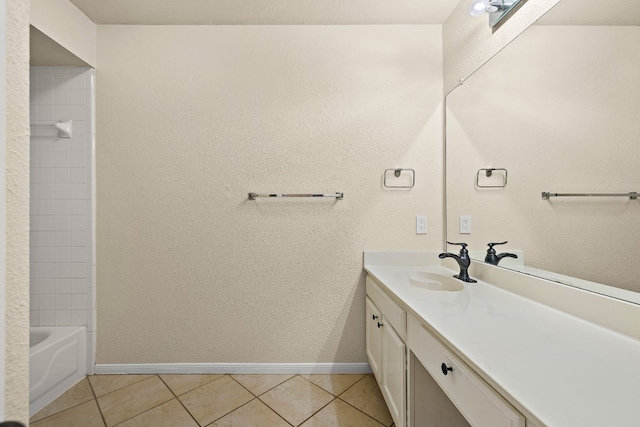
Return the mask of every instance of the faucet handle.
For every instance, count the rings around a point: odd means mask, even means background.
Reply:
[[[453,245],[457,245],[462,246],[463,250],[464,249],[466,248],[468,244],[466,243],[455,243],[447,241],[448,244]]]
[[[468,250],[466,249],[467,245],[467,243],[455,243],[447,241],[447,243],[453,245],[457,245],[462,246],[461,251],[460,249],[460,254],[463,255],[468,253]]]
[[[493,246],[498,245],[503,245],[509,242],[507,241],[503,241],[505,242],[495,243],[488,243],[489,249],[493,249]]]

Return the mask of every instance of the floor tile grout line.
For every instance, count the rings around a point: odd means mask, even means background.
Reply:
[[[169,400],[162,402],[157,405],[137,414],[119,422],[110,427],[116,427],[121,424],[132,419],[149,411],[159,407],[172,400],[173,399],[169,399]],[[159,378],[158,378],[169,390],[171,394],[173,394],[172,392],[166,384]],[[155,376],[155,377],[159,377],[159,375],[155,374],[144,379],[149,379]],[[106,423],[106,419],[104,424],[108,427],[109,427]]]
[[[106,420],[103,413],[98,401],[95,391],[88,376],[86,376],[87,381],[89,384],[95,403],[98,408],[101,417],[103,422],[103,425],[106,427],[107,425]]]
[[[231,376],[227,374],[157,374],[174,395],[178,398],[192,391],[221,379],[225,376]],[[188,390],[178,395],[171,388],[162,378],[162,375],[182,375],[187,376],[210,375],[218,375],[218,377],[211,380],[198,386]]]
[[[194,416],[183,403],[179,398],[178,396],[171,388],[162,378],[161,375],[158,375],[160,379],[174,396],[174,397],[185,410],[198,426],[202,427],[198,421],[196,420]],[[188,393],[190,391],[197,389],[198,387],[195,388],[186,392],[182,394],[184,394]],[[223,377],[219,377],[210,382],[212,382]]]
[[[366,374],[360,379],[353,384],[353,385],[349,387],[338,396],[336,397],[339,399],[343,402],[374,420],[380,424],[386,427],[384,423],[371,415],[356,407],[340,397],[350,389],[360,382],[364,380],[367,376],[372,374]],[[386,402],[383,397],[383,401],[386,407]]]
[[[264,405],[273,412],[279,417],[286,423],[290,426],[294,426],[288,421],[282,415],[264,401],[259,397],[265,394],[288,381],[289,381],[298,375],[293,375],[283,381],[263,392],[259,394],[255,394],[236,379],[233,375],[229,375],[232,379],[251,394],[255,398],[234,410],[235,411],[241,407],[246,405],[254,400],[257,400]],[[212,422],[212,424],[220,419],[220,418]],[[240,376],[239,374],[236,376]]]
[[[278,385],[280,385],[296,377],[297,376],[322,390],[331,395],[332,399],[328,403],[324,405],[316,411],[315,411],[308,417],[294,427],[299,426],[303,424],[332,402],[336,400],[337,396],[309,380],[305,378],[300,374],[296,374],[289,379]],[[287,420],[279,413],[273,408],[265,402],[260,399],[260,401],[279,416],[285,420],[288,424],[293,426],[293,424]],[[276,386],[271,389],[278,387]],[[266,392],[261,395],[268,393]]]
[[[231,380],[235,382],[248,392],[253,398],[241,405],[213,420],[211,423],[207,424],[207,426],[208,426],[216,422],[222,418],[230,414],[240,408],[246,405],[257,398],[256,396],[247,389],[235,379],[233,377],[231,374],[226,374],[223,376],[228,376]],[[199,422],[198,425],[200,425]]]
[[[89,383],[92,394],[94,398],[80,403],[72,406],[65,409],[49,415],[47,416],[32,422],[33,421],[28,422],[31,424],[32,423],[36,423],[42,421],[46,419],[62,413],[75,408],[79,406],[87,403],[94,399],[95,402],[95,393],[94,395],[93,390],[91,387],[90,383]],[[74,385],[74,386],[78,384],[79,382]],[[96,404],[97,406],[97,402],[96,400]],[[37,415],[37,413],[33,415]],[[61,395],[62,396],[57,396],[59,397],[63,396]],[[102,412],[101,415],[102,417]],[[103,420],[104,422],[104,417]]]
[[[198,388],[212,383],[227,376],[250,394],[253,398],[247,402],[230,411],[207,425],[211,425],[224,417],[257,399],[260,403],[264,405],[273,412],[288,425],[293,425],[279,413],[260,398],[263,395],[298,376],[299,376],[307,382],[329,394],[332,399],[297,425],[303,424],[312,418],[329,405],[338,400],[339,400],[383,426],[383,423],[366,412],[356,407],[340,397],[370,375],[364,375],[340,393],[336,394],[305,378],[300,374],[295,374],[270,388],[260,394],[256,394],[252,392],[238,381],[232,374],[223,374],[216,378],[190,390],[180,395],[181,396],[190,392]],[[183,404],[179,397],[169,385],[162,379],[161,374],[152,374],[144,378],[100,396],[102,397],[123,389],[156,376],[160,381],[170,392],[172,398],[142,412],[119,422],[115,426],[119,425],[136,417],[161,406],[175,398],[179,403],[183,407],[198,426],[202,427],[187,408]],[[93,385],[87,376],[85,376],[93,398],[78,404],[37,421],[38,422],[77,407],[93,400],[97,406],[104,426],[108,426]]]
[[[119,388],[113,390],[98,397],[95,393],[95,391],[94,390],[94,395],[96,398],[96,400],[110,394],[123,389],[132,385],[138,383],[154,376],[156,376],[153,374],[141,374],[147,378],[143,378]],[[122,376],[120,377],[128,376],[132,376],[141,375],[139,374],[135,374],[131,375],[127,374],[100,374],[98,375],[93,375],[94,377],[101,376]],[[91,381],[89,380],[89,376],[87,376],[87,379],[91,386]],[[93,391],[93,387],[92,385],[92,389]]]
[[[333,399],[329,402],[320,408],[316,411],[311,414],[310,416],[305,419],[299,424],[296,426],[299,426],[303,424],[320,412],[323,409],[336,400],[338,398],[332,395]]]
[[[378,423],[383,426],[387,427],[383,422],[377,419],[371,415],[358,408],[346,401],[338,397],[336,400],[339,400],[344,403],[348,405],[354,409],[370,418]],[[391,424],[392,425],[393,423],[393,419]],[[385,404],[386,406],[386,401]]]
[[[238,381],[234,376],[252,375],[254,374],[229,374],[230,377],[244,388],[250,393],[257,398],[279,386],[290,380],[296,376],[297,376],[297,374],[293,375],[292,376],[277,384],[265,391],[259,394],[254,393]],[[274,375],[272,374],[258,374],[257,375],[261,376],[265,376]]]

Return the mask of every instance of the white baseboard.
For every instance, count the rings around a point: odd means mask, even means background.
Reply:
[[[251,363],[170,363],[166,364],[95,364],[95,374],[366,374],[372,372],[368,363]]]

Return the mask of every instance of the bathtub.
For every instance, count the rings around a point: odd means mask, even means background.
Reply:
[[[30,377],[29,392],[30,400],[29,411],[31,416],[47,405],[84,377],[87,371],[86,366],[87,361],[86,348],[86,328],[82,326],[71,326],[67,327],[31,327],[30,332]]]

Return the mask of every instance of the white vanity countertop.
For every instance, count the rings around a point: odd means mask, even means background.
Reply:
[[[466,289],[456,292],[431,291],[413,286],[398,273],[408,271],[426,271],[444,275],[451,275],[457,272],[431,262],[422,267],[413,266],[396,255],[392,256],[388,265],[367,265],[380,263],[380,258],[365,256],[365,270],[382,284],[408,309],[443,337],[452,348],[470,362],[475,370],[509,400],[526,409],[545,425],[563,427],[640,426],[640,341],[483,282],[464,285]]]

